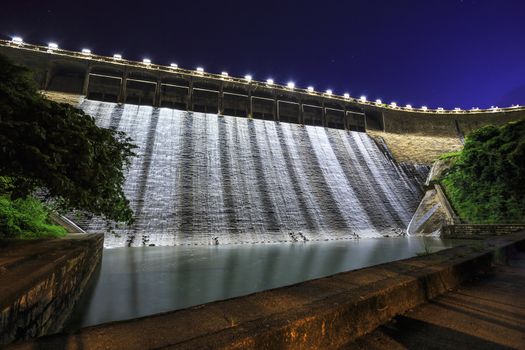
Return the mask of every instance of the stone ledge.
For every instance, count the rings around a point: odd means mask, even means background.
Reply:
[[[207,304],[187,309],[131,320],[110,323],[82,329],[73,334],[60,334],[13,345],[10,349],[103,349],[114,348],[137,349],[167,348],[174,349],[199,349],[208,348],[231,349],[249,348],[258,349],[287,348],[323,349],[337,348],[371,331],[391,318],[458,286],[462,282],[490,269],[495,256],[503,256],[517,244],[525,242],[525,231],[519,234],[482,243],[475,246],[461,246],[425,256],[375,266],[246,296]]]
[[[100,263],[103,244],[103,235],[91,234],[71,234],[62,239],[45,239],[26,241],[14,241],[2,242],[0,249],[0,344],[5,344],[15,340],[25,339],[51,333],[60,329],[94,270]]]

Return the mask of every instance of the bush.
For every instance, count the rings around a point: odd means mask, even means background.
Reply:
[[[510,123],[501,127],[487,126],[477,130],[467,137],[464,148],[457,157],[455,164],[441,181],[450,202],[462,220],[472,223],[494,224],[499,223],[520,223],[525,222],[525,120]]]
[[[47,237],[60,237],[66,235],[67,231],[63,227],[51,224],[49,220],[49,210],[37,199],[30,197],[13,200],[3,194],[0,198],[0,239],[11,238],[20,238],[25,239]]]

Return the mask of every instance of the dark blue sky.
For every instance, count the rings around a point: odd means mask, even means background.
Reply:
[[[311,85],[322,91],[331,88],[336,93],[350,92],[352,96],[366,95],[370,99],[382,98],[386,102],[434,107],[485,107],[518,104],[525,105],[525,0],[421,0],[259,1],[255,0],[233,1],[140,1],[134,2],[98,1],[45,1],[23,0],[4,5],[0,15],[0,33],[5,37],[20,35],[28,42],[45,44],[49,41],[57,41],[61,47],[74,50],[88,47],[95,53],[109,55],[119,51],[125,58],[140,59],[148,55],[154,63],[167,64],[173,61],[186,68],[194,68],[200,64],[209,72],[227,71],[232,75],[243,76],[250,72],[258,81],[271,77],[282,84],[292,79],[300,87]]]

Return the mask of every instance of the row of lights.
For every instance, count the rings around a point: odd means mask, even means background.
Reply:
[[[18,45],[22,45],[24,43],[21,37],[16,36],[12,38],[11,42]],[[51,42],[48,45],[48,50],[51,51],[59,49],[58,44]],[[286,87],[291,90],[295,89],[295,83],[291,81],[287,83]],[[91,55],[91,50],[84,48],[81,53],[88,56]],[[198,66],[195,71],[199,74],[204,74],[204,68]],[[148,58],[144,58],[142,63],[146,65],[151,65],[151,60]],[[248,82],[251,82],[254,78],[250,75],[245,75],[244,79]],[[310,93],[315,93],[314,86],[308,86],[306,90]],[[366,96],[361,96],[358,100],[362,103],[368,102]],[[113,57],[116,60],[122,60],[122,54],[114,54]],[[270,78],[266,80],[266,85],[274,85],[274,80]],[[400,108],[396,102],[392,102],[388,105],[392,108]],[[332,96],[333,92],[330,88],[324,92],[328,96]],[[383,103],[381,99],[375,99],[375,105],[382,105]],[[221,72],[221,76],[225,78],[230,77],[226,71]],[[177,63],[170,63],[170,67],[174,69],[178,68]],[[351,98],[349,93],[344,93],[343,96],[346,100]],[[410,110],[414,109],[409,103],[403,108]],[[420,109],[427,112],[430,109],[426,106],[422,106]],[[445,112],[444,108],[438,106],[437,111],[440,112]],[[454,108],[454,112],[461,112],[462,108]],[[474,107],[470,110],[477,111],[481,109],[477,107]],[[491,110],[497,110],[500,108],[492,106]],[[512,105],[511,108],[517,108],[521,105]]]

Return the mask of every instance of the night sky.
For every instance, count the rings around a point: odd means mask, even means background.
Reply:
[[[299,88],[314,85],[317,90],[333,89],[338,95],[348,91],[353,96],[362,96],[405,105],[453,108],[525,105],[525,0],[442,0],[278,1],[201,1],[197,0],[179,1],[50,1],[21,0],[4,3],[0,15],[0,33],[4,40],[19,34],[26,42],[45,45],[53,40],[63,48],[74,50],[90,48],[93,53],[108,55],[120,52],[124,58],[139,60],[146,56],[159,65],[174,62],[185,68],[204,67],[206,71],[219,73],[223,70],[240,77],[250,73],[259,81],[270,77],[281,84],[293,80]]]

